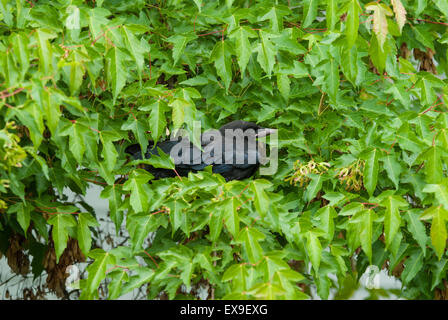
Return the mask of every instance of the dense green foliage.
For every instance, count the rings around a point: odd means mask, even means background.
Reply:
[[[148,297],[194,298],[199,285],[209,289],[208,299],[307,299],[315,286],[320,298],[329,298],[332,289],[338,298],[349,297],[368,265],[375,265],[398,277],[404,286],[399,295],[405,298],[447,298],[448,143],[448,83],[445,77],[448,72],[448,0],[388,0],[368,3],[362,0],[340,0],[270,1],[266,0],[186,1],[55,0],[51,1],[0,0],[0,128],[0,196],[0,250],[16,272],[26,272],[10,261],[19,254],[33,256],[32,272],[37,276],[46,270],[49,275],[59,266],[44,259],[69,264],[89,256],[88,276],[81,280],[81,298],[99,298],[99,284],[104,283],[101,297],[115,298],[148,283]],[[203,129],[214,128],[239,118],[279,129],[279,169],[274,175],[229,182],[209,170],[187,177],[151,181],[151,175],[128,160],[123,148],[136,141],[146,151],[148,141],[166,138],[166,129],[191,128],[194,121],[201,120]],[[126,244],[107,251],[97,246],[95,228],[98,224],[95,211],[83,201],[68,202],[64,187],[83,196],[91,182],[103,187],[101,196],[109,200],[110,216],[118,231],[125,227],[131,238]],[[73,259],[66,253],[79,247],[82,253]],[[156,159],[161,167],[171,167],[168,159]]]

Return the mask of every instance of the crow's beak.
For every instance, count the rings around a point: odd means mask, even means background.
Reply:
[[[256,135],[257,138],[265,137],[272,134],[277,132],[277,129],[263,128],[261,129],[259,129]]]

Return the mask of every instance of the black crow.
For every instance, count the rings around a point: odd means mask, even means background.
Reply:
[[[152,174],[157,179],[171,177],[175,177],[177,172],[180,176],[187,176],[189,172],[196,172],[204,169],[206,166],[211,165],[213,173],[219,173],[228,181],[236,179],[241,180],[252,176],[256,171],[259,166],[265,159],[265,145],[255,139],[269,135],[276,131],[275,129],[263,128],[254,123],[238,120],[222,126],[219,130],[211,130],[207,131],[201,135],[201,149],[196,147],[186,137],[158,142],[154,146],[154,142],[150,141],[145,156],[147,160],[153,155],[158,155],[157,147],[174,158],[176,173],[174,170],[156,168],[145,164],[144,168]],[[134,159],[142,159],[141,149],[139,144],[135,144],[128,146],[125,150],[126,153],[131,154]]]

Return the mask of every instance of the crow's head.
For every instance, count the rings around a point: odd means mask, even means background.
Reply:
[[[236,120],[221,127],[219,130],[225,137],[223,141],[225,146],[224,153],[231,153],[232,148],[235,154],[239,154],[243,153],[248,157],[244,158],[249,161],[250,154],[255,155],[256,160],[255,164],[266,164],[269,160],[266,156],[266,146],[264,142],[258,141],[252,145],[248,142],[252,139],[262,138],[277,132],[277,129],[264,128],[254,123],[240,120]],[[228,137],[226,131],[229,130],[237,130],[232,134],[231,132]],[[238,137],[243,140],[238,141]]]
[[[277,131],[276,129],[264,128],[256,124],[256,123],[239,120],[237,120],[226,124],[222,126],[219,130],[222,134],[224,134],[226,129],[231,129],[233,130],[240,129],[244,131],[251,129],[254,131],[256,137],[258,138],[267,136]]]

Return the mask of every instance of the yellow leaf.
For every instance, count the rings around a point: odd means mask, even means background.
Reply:
[[[373,30],[378,40],[381,50],[383,50],[383,45],[386,39],[388,31],[387,19],[386,16],[392,16],[392,12],[389,7],[381,3],[376,3],[372,2],[366,5],[365,9],[369,11],[373,11]]]
[[[393,6],[393,10],[395,14],[395,17],[401,33],[403,27],[406,21],[406,14],[407,14],[406,10],[400,0],[391,0],[392,6]]]

